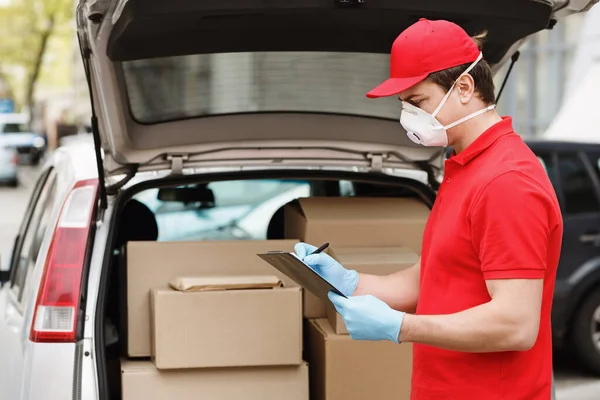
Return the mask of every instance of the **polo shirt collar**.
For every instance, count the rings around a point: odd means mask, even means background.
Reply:
[[[512,124],[512,118],[508,116],[504,116],[501,121],[495,124],[482,133],[478,138],[459,154],[456,154],[453,149],[451,157],[448,161],[453,161],[464,166],[492,145],[495,141],[501,137],[514,132]]]

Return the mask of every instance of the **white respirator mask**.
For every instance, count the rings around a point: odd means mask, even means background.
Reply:
[[[400,119],[400,123],[407,132],[408,137],[415,143],[425,146],[440,146],[444,147],[448,145],[447,130],[452,128],[463,122],[480,115],[495,108],[495,104],[466,116],[452,123],[444,126],[435,118],[449,97],[455,85],[458,81],[458,78],[452,85],[433,113],[431,114],[407,102],[402,101],[402,109]],[[461,75],[468,74],[482,58],[482,52],[478,57]]]

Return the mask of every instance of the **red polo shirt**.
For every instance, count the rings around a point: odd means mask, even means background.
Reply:
[[[552,354],[550,317],[554,285],[562,238],[562,219],[558,202],[551,184],[540,162],[518,135],[513,131],[511,118],[506,117],[485,132],[465,150],[446,161],[444,178],[424,233],[421,263],[421,283],[417,314],[451,314],[491,301],[485,280],[517,278],[544,279],[540,327],[537,341],[531,350],[522,352],[466,353],[446,350],[419,344],[414,345],[412,400],[549,400],[551,396]]]

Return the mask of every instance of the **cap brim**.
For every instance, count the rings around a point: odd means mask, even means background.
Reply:
[[[413,77],[397,78],[391,78],[386,80],[365,95],[369,98],[375,98],[392,96],[397,94],[411,87],[424,80],[430,74],[425,74],[418,76]]]

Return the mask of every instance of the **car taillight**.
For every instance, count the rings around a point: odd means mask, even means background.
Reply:
[[[19,161],[18,153],[15,152],[12,157],[11,160],[12,164],[14,165],[18,165]]]
[[[30,335],[30,340],[34,342],[72,342],[76,341],[77,320],[79,309],[81,282],[87,254],[93,215],[97,204],[97,198],[98,180],[78,181],[69,194],[64,204],[53,235],[40,284]]]

